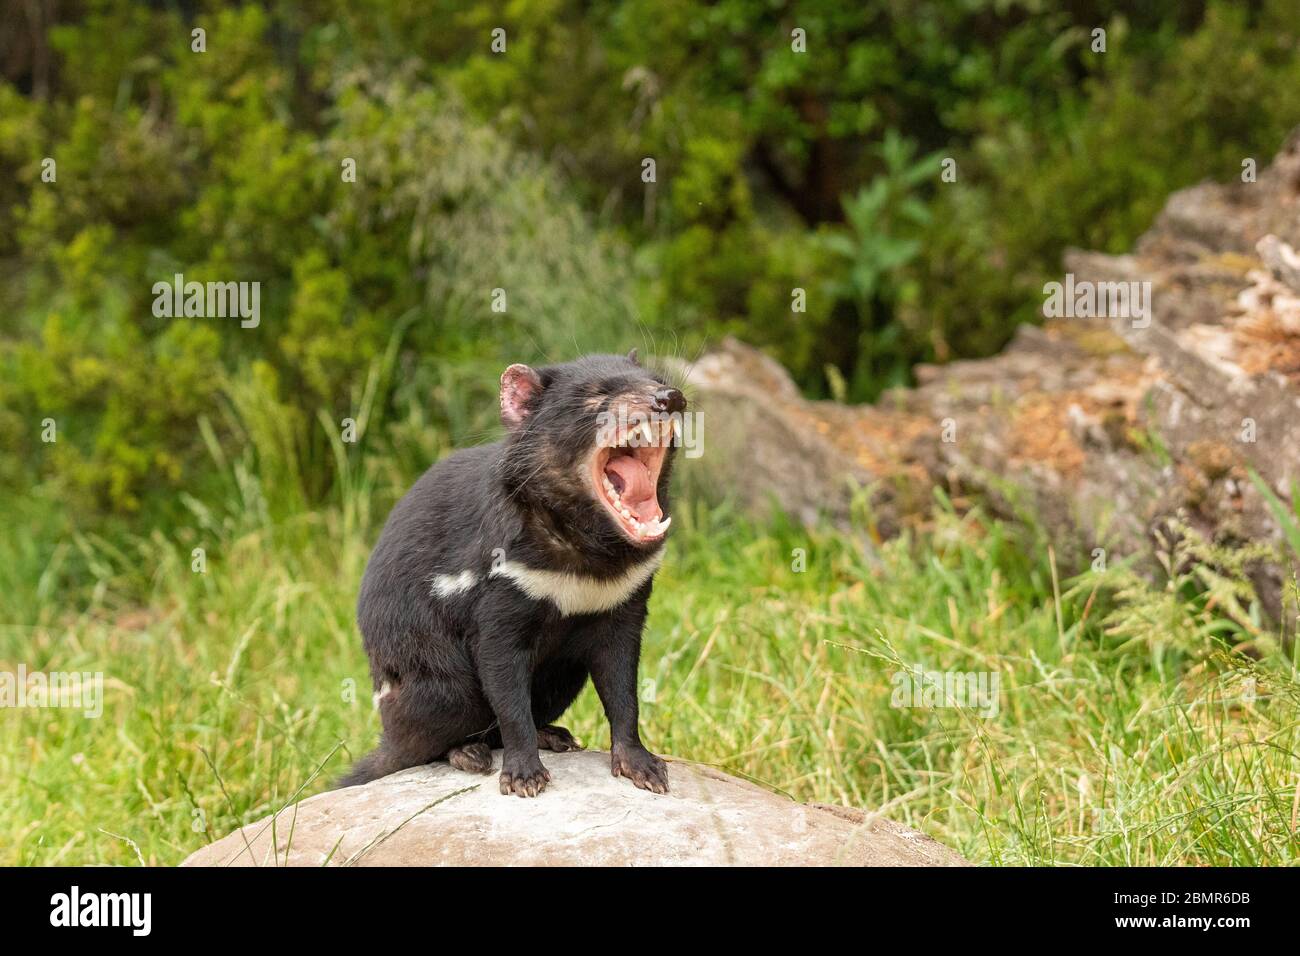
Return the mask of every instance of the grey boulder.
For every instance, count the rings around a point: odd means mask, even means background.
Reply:
[[[448,865],[531,866],[535,865],[964,866],[961,856],[914,830],[859,810],[798,803],[712,769],[678,760],[670,761],[670,794],[658,795],[635,788],[627,779],[611,777],[609,754],[592,751],[543,755],[553,779],[543,794],[531,799],[500,795],[496,776],[471,775],[438,763],[408,770],[363,786],[321,793],[230,834],[191,855],[182,866],[427,866]]]

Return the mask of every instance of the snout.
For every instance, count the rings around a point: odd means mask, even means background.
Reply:
[[[654,411],[669,414],[683,412],[686,408],[687,403],[684,395],[680,390],[668,387],[656,389],[651,403]]]

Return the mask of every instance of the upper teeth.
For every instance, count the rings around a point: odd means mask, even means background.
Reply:
[[[657,446],[663,444],[671,444],[673,436],[680,437],[680,425],[676,418],[672,418],[667,420],[657,419],[647,421],[643,420],[631,426],[623,434],[620,444],[625,447],[630,440],[634,440],[638,446]]]

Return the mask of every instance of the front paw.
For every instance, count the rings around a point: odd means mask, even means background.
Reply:
[[[627,747],[616,746],[612,749],[611,758],[612,775],[625,777],[632,781],[636,787],[661,794],[668,793],[667,767],[664,761],[641,746]]]
[[[499,788],[502,795],[514,794],[521,797],[534,797],[543,791],[551,777],[535,753],[515,756],[507,755],[503,761],[503,770],[499,779]]]

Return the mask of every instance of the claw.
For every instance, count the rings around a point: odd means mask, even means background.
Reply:
[[[446,758],[453,768],[467,772],[485,774],[490,773],[493,765],[491,751],[487,744],[482,742],[474,742],[452,748],[447,754]]]
[[[666,762],[643,748],[631,750],[618,749],[613,752],[611,760],[611,775],[627,777],[636,787],[660,794],[665,794],[669,791]]]
[[[549,725],[538,729],[538,748],[555,752],[564,752],[578,750],[582,750],[583,746],[573,737],[567,729],[557,726]]]
[[[514,794],[520,797],[534,797],[541,793],[551,778],[550,773],[538,762],[532,767],[525,765],[524,769],[517,771],[503,770],[499,779],[499,790],[502,795]]]

